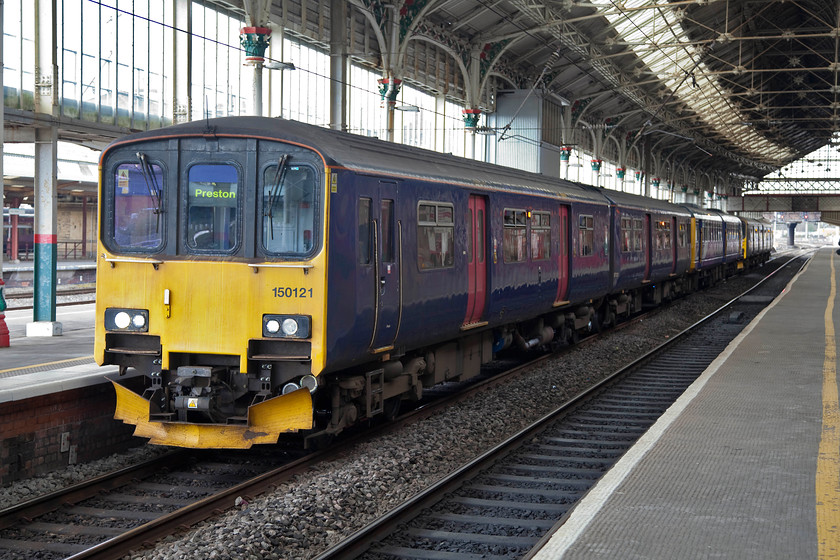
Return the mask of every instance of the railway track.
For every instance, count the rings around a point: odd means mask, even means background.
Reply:
[[[667,342],[523,430],[316,558],[320,560],[355,558],[478,558],[496,560],[526,557],[555,526],[561,525],[576,503],[688,387],[759,312],[783,290],[803,259],[792,259],[780,271]]]
[[[79,287],[70,287],[59,289],[56,294],[57,301],[56,306],[62,306],[73,305],[81,303],[90,303],[95,301],[95,287],[91,286],[81,286]],[[33,305],[31,300],[34,296],[34,290],[21,291],[16,290],[10,293],[6,292],[4,295],[8,310],[32,309]],[[73,298],[73,301],[61,301],[65,298]],[[81,297],[83,296],[90,296],[89,298]]]
[[[248,500],[321,459],[320,454],[306,454],[296,451],[282,453],[275,449],[269,453],[262,450],[247,455],[219,453],[196,453],[192,451],[177,451],[0,511],[0,558],[19,558],[25,555],[42,559],[62,558],[85,559],[120,559],[125,553],[234,506],[238,498]]]
[[[399,429],[406,424],[435,414],[455,401],[495,385],[507,382],[531,364],[473,382],[465,390],[443,390],[418,409],[405,414],[396,422],[342,440],[326,451],[301,457],[278,458],[276,449],[270,451],[273,464],[233,475],[224,460],[210,454],[183,453],[165,463],[165,468],[159,463],[142,468],[143,472],[157,474],[164,470],[162,481],[153,480],[139,470],[130,474],[118,473],[116,479],[107,477],[50,497],[45,497],[0,512],[0,558],[5,552],[15,559],[24,555],[40,558],[122,558],[126,553],[234,506],[238,497],[248,500],[331,456],[342,452],[360,441],[378,437],[383,432]],[[614,457],[619,455],[635,440],[630,437],[610,443],[577,442],[578,462],[602,468],[584,476],[580,465],[572,470],[566,487],[556,488],[556,481],[548,494],[567,493],[563,503],[573,503],[574,496],[586,491],[579,479],[596,479]],[[524,527],[518,527],[519,537],[533,540],[534,534],[522,535],[520,531],[548,531],[548,522],[561,516],[563,511],[554,510],[537,524],[530,515]],[[556,447],[574,447],[578,435],[558,436],[535,454],[556,453]],[[506,473],[503,477],[487,481],[480,491],[486,492],[495,487],[509,485],[527,474]],[[215,487],[195,489],[189,480],[216,481]],[[439,518],[438,523],[453,523],[461,514]],[[593,446],[602,448],[600,456],[593,453]],[[605,412],[619,405],[607,403]],[[439,527],[435,536],[432,540],[442,538]],[[258,454],[248,462],[259,463]],[[236,462],[242,462],[244,456],[238,453]],[[644,430],[640,428],[631,430],[634,435]]]

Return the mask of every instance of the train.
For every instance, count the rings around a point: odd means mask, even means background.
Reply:
[[[334,437],[349,427],[377,417],[394,418],[402,402],[420,400],[425,387],[478,376],[481,366],[506,350],[551,349],[576,342],[581,334],[613,325],[648,306],[700,289],[740,270],[764,264],[773,249],[770,224],[717,211],[642,197],[281,119],[258,117],[229,117],[182,124],[127,136],[106,147],[101,156],[95,344],[95,360],[119,368],[111,377],[116,393],[115,418],[135,426],[135,435],[162,446],[242,449],[296,437],[306,445]]]
[[[34,252],[34,208],[9,208],[7,207],[3,209],[3,238],[2,247],[3,253],[9,260],[16,260],[19,256],[19,254],[30,255]],[[17,248],[18,254],[12,256],[13,238],[12,216],[17,215]]]

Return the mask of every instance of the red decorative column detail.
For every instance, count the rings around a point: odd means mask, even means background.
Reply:
[[[3,292],[4,281],[0,277],[0,348],[9,347],[10,345],[10,332],[6,324],[4,312],[6,308],[6,304]]]

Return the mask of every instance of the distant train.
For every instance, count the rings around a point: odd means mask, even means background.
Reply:
[[[17,215],[17,246],[19,254],[31,255],[34,250],[34,209],[30,208],[3,208],[3,240],[2,249],[4,255],[9,255],[12,245],[12,215]]]
[[[650,305],[686,293],[768,259],[773,241],[768,223],[598,188],[280,119],[234,117],[184,124],[129,136],[112,144],[102,153],[95,354],[97,362],[143,373],[114,380],[117,418],[137,426],[135,434],[157,444],[201,448],[243,448],[278,441],[280,434],[333,435],[366,418],[395,415],[402,400],[420,399],[423,389],[445,381],[469,378],[503,349],[546,347],[574,342],[580,333],[609,325]]]

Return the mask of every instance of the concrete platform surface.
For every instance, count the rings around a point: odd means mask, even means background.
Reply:
[[[753,558],[787,560],[797,558],[836,557],[840,552],[840,421],[837,396],[837,332],[838,304],[835,296],[840,259],[831,249],[822,249],[787,289],[748,327],[582,501],[535,558],[540,560],[610,558],[632,559]]]

